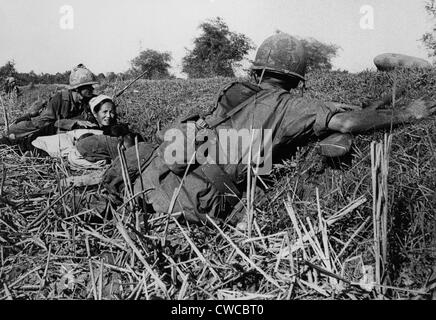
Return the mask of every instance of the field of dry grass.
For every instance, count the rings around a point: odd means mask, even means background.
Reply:
[[[225,225],[197,226],[180,224],[169,215],[153,216],[144,224],[144,211],[127,201],[122,207],[112,211],[114,219],[96,224],[90,220],[104,204],[99,188],[81,188],[65,187],[60,184],[62,178],[83,173],[72,171],[62,160],[36,157],[24,157],[17,148],[0,146],[0,263],[0,299],[202,299],[431,299],[431,275],[436,259],[436,154],[436,118],[432,117],[420,123],[405,126],[386,132],[373,132],[355,137],[352,156],[339,163],[333,163],[317,154],[315,144],[302,149],[289,160],[276,167],[266,195],[252,199],[250,214],[254,217],[253,229],[250,235]],[[219,87],[231,79],[218,78],[202,80],[140,81],[119,99],[118,104],[122,120],[151,141],[158,127],[163,127],[180,115],[193,111],[206,112],[213,106]],[[394,73],[363,72],[358,74],[335,72],[309,75],[307,96],[344,103],[360,104],[392,90],[394,83],[406,86],[406,95],[398,99],[392,107],[399,108],[411,99],[424,96],[435,99],[436,72],[398,71]],[[33,89],[24,89],[23,105],[39,97],[46,97],[56,86],[38,86]],[[123,83],[102,84],[97,91],[113,94]],[[11,119],[23,109],[10,101],[4,101]]]

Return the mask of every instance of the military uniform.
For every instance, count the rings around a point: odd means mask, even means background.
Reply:
[[[134,132],[133,134],[126,124],[113,124],[112,126],[101,128],[104,134],[100,135],[82,136],[76,143],[76,148],[83,158],[90,162],[97,162],[103,160],[105,160],[108,164],[118,157],[118,145],[120,141],[123,141],[124,136],[129,136],[133,139]],[[138,135],[138,141],[142,142],[143,138]]]
[[[89,119],[89,114],[87,110],[87,104],[79,103],[74,101],[70,90],[64,90],[55,94],[49,101],[46,108],[42,111],[40,115],[32,119],[26,121],[22,121],[16,124],[10,126],[8,134],[13,134],[17,138],[32,136],[32,138],[36,138],[38,136],[55,134],[59,127],[65,130],[71,130],[74,126],[77,120],[84,120]],[[56,128],[54,125],[58,120]]]
[[[126,152],[128,172],[134,184],[134,194],[143,194],[146,201],[157,212],[182,212],[185,219],[190,222],[207,222],[206,215],[216,218],[224,218],[236,207],[241,207],[239,199],[246,186],[243,181],[247,175],[248,161],[242,161],[248,152],[243,143],[240,151],[237,143],[230,147],[230,151],[237,149],[236,160],[227,158],[227,162],[219,161],[215,164],[210,162],[204,163],[195,157],[196,162],[188,166],[187,163],[201,152],[204,145],[197,138],[207,133],[208,141],[206,150],[210,156],[216,147],[217,151],[228,150],[225,140],[229,136],[219,135],[226,129],[233,129],[239,141],[239,131],[252,129],[271,134],[270,146],[260,143],[256,145],[264,149],[263,157],[271,151],[272,162],[277,162],[284,157],[292,155],[297,147],[305,145],[313,139],[326,138],[341,145],[328,151],[329,156],[340,156],[351,147],[352,137],[349,133],[389,126],[393,123],[399,124],[410,119],[419,119],[428,112],[433,112],[434,102],[425,103],[426,110],[422,110],[423,102],[419,101],[411,110],[416,116],[411,116],[409,110],[397,113],[394,117],[386,112],[371,111],[354,113],[346,111],[342,106],[335,103],[305,98],[298,94],[292,94],[289,90],[297,88],[300,81],[305,81],[304,77],[307,59],[303,45],[295,38],[281,32],[264,41],[258,50],[252,71],[258,85],[241,82],[232,83],[221,91],[216,107],[211,114],[203,118],[193,115],[183,120],[175,127],[181,131],[174,131],[166,136],[174,141],[164,141],[157,147],[146,144],[140,144],[141,176],[138,176],[136,153],[135,148],[129,148]],[[123,180],[118,158],[104,175],[103,184],[111,193],[120,192]],[[181,184],[181,189],[174,203],[174,208],[170,208],[174,194]],[[190,134],[190,124],[186,121],[191,121],[198,130],[194,135]],[[169,154],[175,150],[176,155],[171,160]],[[257,155],[256,148],[247,148],[252,151]],[[251,163],[256,163],[256,158],[252,156]],[[167,161],[181,159],[180,163]],[[172,148],[181,144],[183,148]],[[229,222],[237,223],[237,219]],[[232,156],[224,152],[222,154]]]
[[[306,144],[310,140],[325,135],[328,131],[327,125],[332,116],[340,111],[335,105],[316,100],[307,99],[271,85],[264,83],[259,86],[247,83],[236,82],[226,86],[221,93],[214,111],[203,120],[206,124],[220,123],[212,130],[216,132],[221,129],[232,128],[237,130],[247,128],[272,130],[272,142],[273,162],[277,162],[283,153],[289,156],[298,146]],[[238,201],[237,196],[242,196],[240,191],[247,187],[242,184],[246,175],[246,165],[241,162],[242,154],[238,154],[239,158],[238,164],[214,165],[192,165],[189,172],[186,176],[174,207],[173,212],[183,211],[186,219],[191,222],[206,221],[206,214],[214,217],[218,217],[229,212]],[[175,165],[168,165],[164,159],[165,149],[169,143],[164,141],[159,147],[146,149],[149,154],[142,154],[140,158],[145,159],[142,168],[142,179],[136,178],[134,194],[144,189],[148,190],[145,194],[146,202],[151,204],[156,212],[167,212],[174,192],[179,186],[191,155],[186,155],[185,164]],[[105,181],[113,186],[115,177],[122,177],[116,164],[106,174]],[[226,115],[245,102],[244,107],[227,119]],[[126,153],[127,159],[135,157],[135,151],[133,147]],[[228,189],[226,193],[219,184],[224,180]],[[182,123],[176,127],[182,129],[186,128]],[[217,148],[222,147],[218,138]],[[137,166],[133,161],[132,165]]]
[[[38,136],[49,135],[55,134],[59,129],[68,130],[73,129],[78,120],[83,120],[92,121],[94,118],[90,112],[87,101],[81,103],[74,101],[72,91],[77,89],[77,94],[81,96],[80,87],[85,91],[86,99],[82,96],[83,100],[89,99],[93,97],[92,91],[93,91],[92,85],[97,84],[95,75],[82,64],[78,64],[70,73],[69,85],[69,89],[57,93],[48,101],[47,105],[40,105],[42,111],[37,110],[19,118],[20,122],[15,123],[9,127],[8,135],[0,139],[0,143],[4,143],[11,144],[16,142],[25,144]],[[92,89],[86,88],[91,87]]]
[[[18,86],[17,86],[15,78],[11,77],[8,77],[6,80],[4,87],[4,89],[5,93],[9,96],[15,95],[15,97],[17,97],[21,94],[20,93]]]
[[[212,138],[215,142],[218,153],[228,149],[220,135],[220,129],[234,129],[238,132],[252,128],[260,130],[268,129],[271,134],[271,145],[268,150],[260,150],[262,154],[271,153],[273,162],[278,162],[284,157],[289,156],[300,146],[307,144],[310,140],[321,137],[328,133],[328,123],[335,114],[341,111],[335,104],[303,98],[298,94],[291,94],[289,90],[298,86],[301,81],[305,81],[304,77],[307,61],[307,55],[301,42],[288,34],[279,33],[267,38],[259,48],[252,68],[254,77],[259,85],[246,82],[234,82],[224,87],[221,91],[215,108],[211,114],[202,119],[195,116],[187,117],[186,121],[194,121],[199,129],[198,134],[213,131]],[[236,161],[227,160],[226,164],[198,163],[191,165],[174,206],[173,212],[183,212],[185,219],[191,222],[205,222],[207,215],[217,218],[223,218],[238,204],[246,185],[244,181],[247,175],[247,148],[237,146]],[[146,154],[142,154],[141,179],[130,169],[132,182],[136,178],[134,194],[145,190],[144,196],[147,203],[151,204],[156,212],[168,212],[174,191],[179,187],[192,155],[187,153],[181,157],[183,162],[169,165],[165,159],[165,151],[171,142],[162,142],[158,148],[144,148]],[[122,184],[121,171],[118,159],[105,174],[104,183],[109,191],[116,192]],[[129,148],[126,154],[129,163],[134,166],[135,153],[133,148]],[[194,138],[186,132],[188,125],[182,121],[178,126],[188,140]],[[251,162],[256,163],[254,156],[258,150],[253,150]],[[264,76],[268,76],[270,80],[264,82]],[[186,145],[191,145],[194,141],[188,141]],[[260,142],[260,147],[266,146]]]

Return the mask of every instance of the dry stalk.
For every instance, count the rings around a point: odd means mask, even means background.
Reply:
[[[42,219],[47,212],[51,209],[53,208],[53,206],[63,199],[66,195],[68,195],[70,191],[74,189],[74,186],[69,187],[64,193],[45,208],[27,227],[29,229],[32,227],[34,227],[40,224]]]
[[[174,192],[169,206],[166,218],[165,230],[164,231],[164,236],[162,240],[162,245],[165,245],[170,218],[173,212],[174,206],[182,187],[185,179],[189,171],[191,164],[193,164],[196,155],[196,151],[194,151],[192,156],[186,168],[183,176],[178,187]]]
[[[4,130],[5,134],[8,134],[9,130],[9,123],[7,110],[6,105],[5,105],[2,97],[0,95],[0,101],[2,105],[3,109],[4,125]]]
[[[218,274],[214,269],[209,261],[205,258],[192,240],[188,235],[183,229],[183,228],[177,220],[173,217],[173,220],[180,230],[185,238],[188,242],[193,250],[200,259],[210,270],[214,277],[220,281],[222,281],[221,280]]]
[[[337,257],[339,259],[345,252],[345,251],[354,239],[364,228],[369,221],[371,217],[367,217],[363,223],[359,226],[348,240],[344,245]]]
[[[379,223],[379,216],[378,203],[379,199],[378,190],[378,179],[379,157],[379,148],[377,143],[373,141],[371,144],[371,156],[372,178],[373,200],[373,222],[374,244],[375,264],[376,280],[376,284],[380,285],[380,246]]]
[[[141,295],[143,287],[144,287],[144,281],[141,281],[137,284],[139,284],[137,291],[135,295],[134,300],[138,300],[140,295]]]
[[[385,133],[384,137],[384,141],[383,160],[381,164],[382,174],[382,183],[383,201],[382,224],[381,230],[382,232],[382,250],[383,260],[386,265],[387,262],[387,220],[389,209],[389,198],[388,185],[389,163],[389,155],[391,147],[392,141],[392,135],[387,136]]]
[[[135,287],[131,290],[131,293],[127,296],[126,300],[130,300],[136,296],[137,292],[138,292],[142,291],[140,290],[142,285],[142,281],[140,282],[138,282]]]
[[[361,196],[336,213],[329,217],[326,221],[328,226],[332,225],[333,224],[342,218],[349,213],[353,211],[367,201],[366,197],[365,196]]]
[[[265,241],[265,239],[259,226],[256,220],[256,218],[253,222],[253,224],[257,233],[258,234],[260,239],[258,240],[261,240],[262,244],[261,246],[265,251],[268,250],[267,245]]]
[[[247,187],[246,191],[247,197],[247,234],[248,238],[251,238],[252,221],[253,217],[253,211],[251,198],[253,197],[252,190],[252,181],[251,168],[252,150],[253,136],[252,123],[250,126],[251,138],[251,142],[249,148],[247,162]]]
[[[98,300],[102,300],[102,296],[103,282],[103,268],[104,268],[103,264],[103,260],[101,258],[100,263],[99,279],[98,286]]]
[[[386,290],[380,290],[384,271],[387,257],[387,226],[388,204],[388,185],[387,181],[389,166],[389,155],[392,138],[389,134],[389,138],[385,133],[384,139],[381,143],[371,142],[372,188],[373,186],[373,218],[374,240],[375,266],[377,291],[380,293]]]
[[[141,172],[141,167],[139,151],[138,142],[138,136],[135,136],[135,149],[136,153],[139,176],[139,178],[142,192],[144,189],[144,185],[143,178]],[[144,216],[144,229],[147,230],[148,228],[147,222],[149,217],[148,214],[146,206],[145,199],[140,197],[139,201],[141,201],[141,206]],[[138,232],[141,232],[139,223],[140,224],[139,218],[137,215],[136,221],[136,225]]]
[[[128,234],[127,230],[125,228],[122,224],[118,217],[116,212],[114,212],[114,213],[117,218],[117,220],[116,227],[125,240],[126,242],[131,248],[135,254],[142,263],[147,271],[155,281],[158,286],[162,289],[165,294],[167,294],[167,289],[165,285],[147,262]]]
[[[274,269],[274,273],[277,274],[278,272],[279,267],[282,259],[282,256],[280,255],[278,255],[278,258],[275,265]],[[287,235],[286,233],[283,237],[280,247],[279,252],[282,252],[284,246],[286,241],[285,239]]]
[[[242,252],[224,232],[213,220],[213,219],[206,215],[206,217],[209,221],[219,232],[229,243],[241,257],[262,275],[263,275],[266,280],[276,286],[278,289],[283,290],[283,289],[272,277],[267,274],[250,259]]]
[[[40,270],[41,268],[42,267],[38,266],[17,279],[17,280],[12,283],[11,283],[9,287],[12,288],[22,281],[27,277],[33,273]]]
[[[304,242],[302,233],[298,225],[298,223],[295,212],[292,206],[290,197],[288,195],[288,201],[284,202],[286,210],[290,218],[293,225],[294,229],[297,233],[299,241],[300,247],[298,247],[302,249],[304,259],[307,259],[306,252],[304,248]]]
[[[143,272],[142,274],[142,278],[143,290],[147,301],[148,300],[151,298],[149,296],[147,284],[145,272]]]
[[[3,283],[4,290],[6,295],[6,300],[13,300],[12,294],[11,293],[6,284],[7,283]]]
[[[46,283],[47,274],[50,261],[51,257],[52,244],[50,244],[49,247],[47,256],[47,260],[46,265],[45,267],[43,276],[42,276],[39,289],[42,290],[44,287]]]
[[[241,242],[242,245],[244,245],[251,242],[256,241],[262,240],[262,241],[266,239],[274,238],[282,236],[287,235],[287,233],[286,231],[282,231],[274,234],[263,236],[255,237],[249,238],[251,239],[246,239]],[[266,243],[263,243],[265,247],[266,247]]]
[[[163,256],[169,261],[171,265],[166,267],[166,268],[170,267],[172,268],[173,266],[182,279],[186,279],[189,277],[186,275],[180,270],[179,265],[180,264],[184,264],[190,262],[188,261],[187,261],[180,263],[179,264],[174,261],[171,257],[164,253],[163,252]],[[195,258],[195,260],[200,259],[201,258]],[[193,261],[195,261],[194,260],[190,260]]]
[[[303,223],[299,220],[300,222],[301,227],[303,230],[308,239],[310,245],[317,256],[317,257],[327,268],[326,256],[325,258],[324,253],[321,248],[312,225],[309,218],[306,219],[307,222],[311,232],[309,233],[307,229]]]
[[[112,239],[105,237],[96,231],[94,230],[87,230],[83,228],[79,227],[79,231],[80,229],[85,235],[89,235],[94,237],[104,242],[114,246],[122,250],[123,251],[128,252],[127,248],[113,239]]]
[[[326,290],[325,290],[319,286],[312,282],[308,282],[301,279],[300,279],[297,281],[303,284],[311,289],[315,290],[317,292],[326,297],[330,297]]]
[[[6,167],[4,163],[2,163],[2,178],[0,184],[0,198],[3,194],[4,186],[4,184],[6,180],[7,171]]]
[[[295,278],[296,280],[295,273],[297,273],[295,266],[294,258],[292,254],[292,253],[288,255],[288,259],[291,271],[291,274],[294,274],[291,276],[292,286],[295,282]],[[286,244],[288,248],[291,246],[291,243],[288,232],[285,236]]]
[[[308,261],[304,261],[305,264],[314,269],[327,276],[336,280],[343,281],[344,283],[351,284],[351,282],[344,278],[328,270],[326,270]]]
[[[92,286],[92,290],[94,297],[94,298],[96,301],[98,296],[97,294],[97,290],[95,285],[95,281],[94,274],[92,266],[90,250],[89,244],[88,237],[85,237],[85,241],[87,254],[88,264],[90,275],[91,282]]]
[[[317,206],[318,212],[319,226],[319,230],[321,230],[323,246],[324,250],[324,254],[326,261],[325,261],[327,269],[330,270],[335,271],[336,268],[335,268],[334,264],[331,264],[329,245],[328,234],[328,226],[325,220],[323,219],[321,211],[320,201],[319,196],[319,191],[317,187],[316,189]]]
[[[128,199],[132,199],[133,195],[133,192],[131,183],[129,175],[124,151],[124,147],[121,142],[118,145],[118,152],[122,171],[122,175],[124,183],[125,188],[125,192]],[[131,201],[128,202],[131,203]],[[133,204],[132,207],[133,209]]]

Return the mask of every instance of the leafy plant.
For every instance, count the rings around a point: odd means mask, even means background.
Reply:
[[[187,55],[183,58],[182,65],[182,71],[188,74],[189,78],[204,78],[217,76],[230,77],[234,76],[233,67],[237,66],[239,62],[243,60],[250,50],[254,49],[253,42],[245,35],[231,31],[225,22],[219,17],[202,23],[199,27],[202,31],[201,35],[194,40],[194,48],[188,51]]]
[[[158,79],[169,78],[170,76],[169,70],[170,66],[170,62],[172,59],[170,52],[159,52],[155,50],[151,49],[146,50],[141,52],[138,57],[134,58],[131,62],[133,68],[129,71],[134,75],[136,75],[140,73],[145,72],[144,78],[149,79]]]
[[[431,32],[427,32],[422,36],[421,41],[422,41],[429,52],[429,56],[432,57],[436,56],[436,25],[433,27]],[[428,0],[425,5],[425,9],[429,15],[433,18],[433,21],[436,17],[436,1],[434,0]]]

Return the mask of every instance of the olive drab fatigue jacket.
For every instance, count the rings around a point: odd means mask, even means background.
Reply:
[[[216,144],[218,149],[223,147],[223,141],[220,141],[218,133],[221,129],[269,129],[271,133],[271,149],[273,162],[277,162],[281,154],[291,154],[296,147],[307,143],[312,139],[328,134],[328,123],[332,116],[341,111],[333,104],[311,99],[304,98],[268,84],[258,86],[246,83],[236,82],[225,87],[218,99],[216,107],[212,113],[205,118],[205,122],[212,122],[216,119],[222,117],[242,102],[250,102],[226,121],[221,121],[217,127],[212,129],[216,134]],[[156,212],[167,212],[169,208],[174,192],[180,185],[185,170],[192,154],[185,154],[184,163],[170,165],[166,162],[165,151],[171,142],[165,141],[144,158],[148,159],[141,173],[142,179],[136,179],[134,194],[146,189],[145,200],[152,205]],[[206,216],[219,217],[223,212],[233,209],[225,206],[225,197],[211,177],[206,177],[202,169],[205,165],[193,164],[185,178],[172,212],[183,212],[185,217],[188,221],[196,223],[207,221]],[[247,165],[243,163],[242,158],[245,152],[239,153],[236,163],[220,164],[220,169],[237,185],[245,175]],[[175,126],[182,131],[185,138],[189,141],[187,130],[188,123],[181,123]],[[121,176],[115,169],[106,176],[108,183],[111,179],[109,175]]]
[[[8,133],[16,135],[17,137],[32,136],[35,138],[42,135],[51,135],[57,133],[57,127],[54,126],[55,122],[58,121],[58,126],[65,130],[71,130],[73,127],[77,119],[81,119],[85,120],[89,118],[86,104],[78,103],[74,102],[71,91],[69,90],[63,90],[58,92],[49,100],[44,110],[36,117],[30,120],[22,121],[10,126]]]

